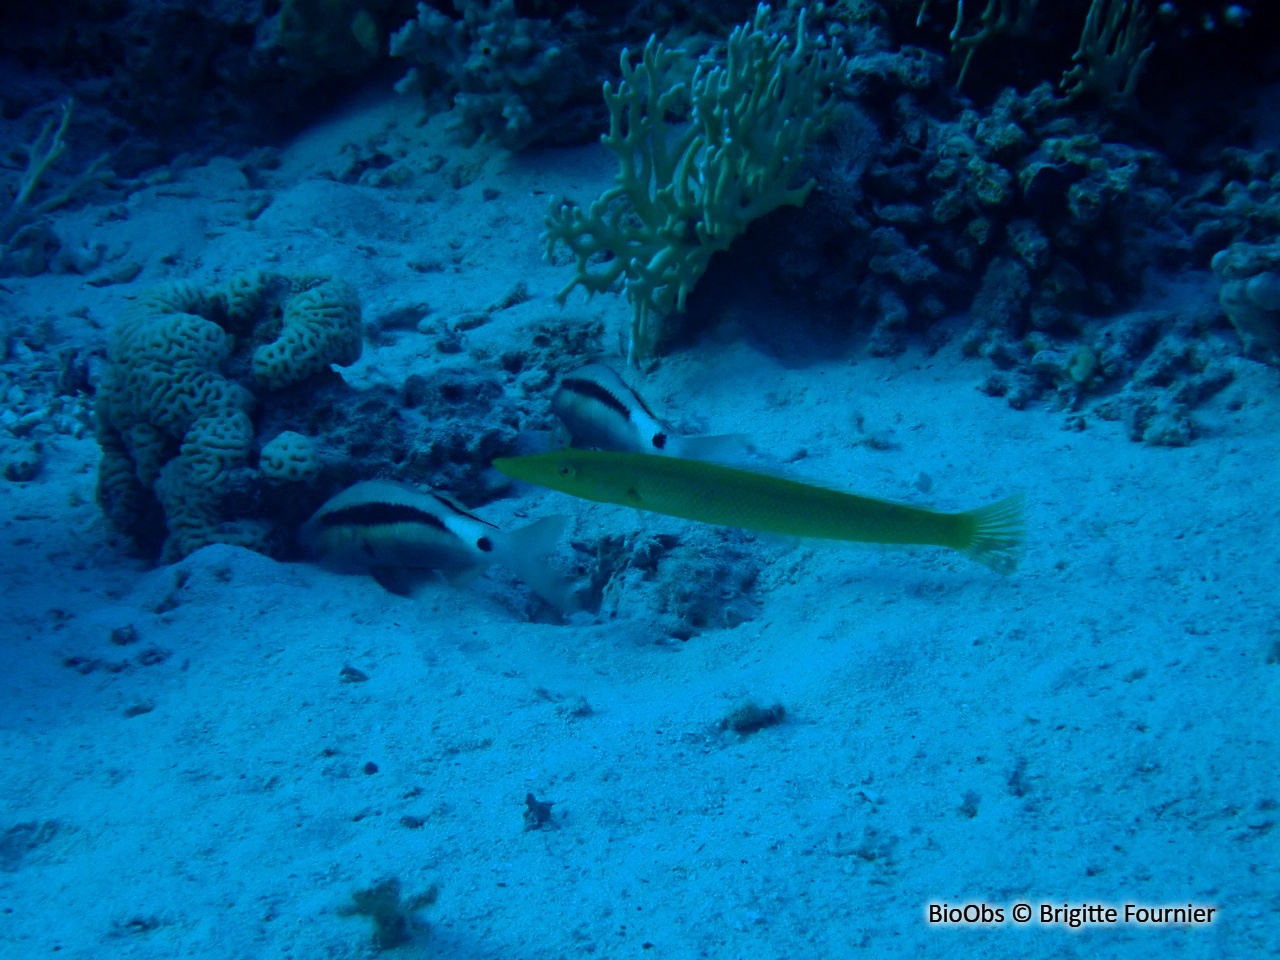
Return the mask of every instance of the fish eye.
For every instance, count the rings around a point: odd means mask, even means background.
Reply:
[[[651,442],[654,448],[661,450],[665,448],[668,438],[665,432],[660,432],[653,435]]]
[[[488,552],[492,551],[493,547],[492,541],[487,537],[480,537],[476,542],[477,548],[483,552]]]
[[[558,469],[559,475],[566,478],[574,476],[574,468],[569,464],[562,464]]]

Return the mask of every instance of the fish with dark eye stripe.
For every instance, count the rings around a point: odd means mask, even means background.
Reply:
[[[592,364],[564,375],[552,399],[552,410],[569,432],[574,446],[622,452],[655,454],[701,460],[735,459],[747,452],[750,443],[740,434],[718,436],[684,437],[673,434],[669,427],[655,415],[643,399],[611,368],[602,364]]]
[[[361,481],[331,498],[299,530],[299,540],[309,556],[327,568],[341,573],[368,573],[388,591],[407,596],[423,578],[438,573],[451,583],[466,583],[495,561],[509,569],[547,602],[565,612],[574,608],[569,584],[557,574],[548,559],[569,522],[564,516],[545,517],[517,530],[505,531],[471,513],[449,495],[436,491],[419,490],[390,480]]]

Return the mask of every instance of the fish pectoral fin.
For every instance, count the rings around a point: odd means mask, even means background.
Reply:
[[[674,453],[681,458],[726,464],[736,464],[748,459],[753,451],[753,446],[745,434],[718,435],[685,437],[679,438]]]
[[[388,592],[400,596],[410,597],[421,580],[421,576],[403,567],[387,565],[378,565],[370,568],[369,572],[373,579]]]
[[[449,585],[459,587],[467,586],[477,578],[485,569],[488,564],[479,564],[443,572],[442,574],[445,580]]]

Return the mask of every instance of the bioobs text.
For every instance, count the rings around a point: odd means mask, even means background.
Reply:
[[[927,916],[930,923],[974,924],[979,923],[1001,924],[1005,922],[1004,908],[991,906],[985,903],[973,903],[957,906],[942,903],[928,905]]]

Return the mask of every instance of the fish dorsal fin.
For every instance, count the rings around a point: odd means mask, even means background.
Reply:
[[[496,525],[473,514],[459,501],[451,495],[442,491],[432,489],[427,495],[434,499],[438,505],[449,515],[466,518],[493,530],[499,529]]]

